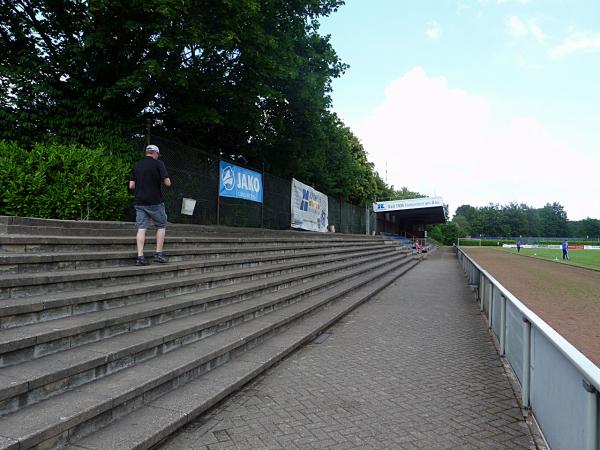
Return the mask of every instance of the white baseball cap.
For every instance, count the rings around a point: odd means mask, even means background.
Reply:
[[[160,153],[159,147],[155,145],[148,145],[146,148],[146,152],[155,151],[153,152]]]

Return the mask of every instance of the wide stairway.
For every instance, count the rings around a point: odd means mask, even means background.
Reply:
[[[169,263],[135,267],[135,229],[132,223],[62,221],[0,217],[0,448],[145,449],[155,445],[300,346],[316,337],[326,328],[417,264],[420,260],[396,242],[379,237],[184,225],[169,226],[165,247]],[[151,258],[154,231],[149,229],[146,249]]]

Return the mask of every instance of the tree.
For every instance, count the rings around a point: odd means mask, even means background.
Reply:
[[[539,210],[539,214],[542,228],[543,235],[547,237],[564,237],[568,235],[568,229],[567,222],[568,224],[567,214],[563,206],[556,202],[552,203],[553,204],[548,203],[542,208]]]
[[[465,237],[466,235],[463,230],[462,230],[453,222],[449,222],[445,224],[439,224],[431,227],[428,233],[429,237],[445,245],[449,245],[456,244],[459,237]]]
[[[524,204],[511,203],[501,208],[501,223],[502,235],[506,237],[526,235],[530,235],[528,215],[530,208]]]
[[[0,3],[0,47],[3,57],[0,68],[0,139],[15,140],[30,148],[35,142],[51,140],[94,147],[102,145],[125,153],[135,151],[129,143],[132,137],[139,137],[144,119],[153,119],[153,133],[162,134],[219,157],[223,156],[286,178],[295,177],[343,200],[366,204],[384,196],[397,199],[420,195],[403,188],[399,192],[387,186],[375,172],[360,142],[331,110],[331,80],[341,75],[347,66],[341,62],[327,37],[319,34],[319,18],[331,14],[344,2],[340,0],[244,0],[215,2],[207,0],[101,0],[9,0]]]
[[[262,159],[260,152],[265,150],[265,141],[273,144],[278,136],[285,143],[293,142],[304,126],[312,124],[328,106],[331,78],[339,75],[345,67],[338,59],[327,38],[319,35],[317,18],[335,11],[342,2],[337,0],[241,0],[233,2],[178,0],[148,0],[88,2],[83,0],[8,0],[0,4],[0,47],[3,57],[0,67],[0,138],[33,142],[51,137],[87,144],[126,138],[139,133],[144,117],[154,117],[158,129],[215,153],[242,154],[250,159]],[[306,130],[309,134],[315,127],[308,126]]]
[[[175,1],[130,2],[114,1],[101,2],[40,0],[35,2],[27,0],[8,0],[0,4],[0,42],[3,58],[0,68],[0,97],[4,99],[0,106],[0,118],[7,126],[0,127],[0,138],[18,140],[27,144],[52,138],[92,145],[102,141],[114,144],[114,139],[120,140],[138,131],[142,112],[158,100],[158,87],[168,81],[172,73],[169,69],[178,57],[177,38],[184,11]]]
[[[478,212],[477,208],[474,207],[470,205],[462,205],[457,208],[455,212],[455,216],[462,216],[468,221],[466,222],[472,223],[474,220]]]
[[[511,203],[503,206],[492,204],[485,207],[473,207],[469,205],[461,205],[457,210],[453,219],[459,227],[465,230],[469,229],[474,236],[514,237],[525,236],[560,237],[580,235],[590,235],[583,232],[583,227],[592,233],[596,230],[595,225],[595,219],[587,219],[580,224],[576,222],[569,222],[563,206],[556,202],[546,204],[543,208],[536,209],[524,204]]]
[[[464,232],[465,236],[471,234],[471,226],[465,216],[461,215],[455,215],[452,220],[453,223],[463,232]]]
[[[573,222],[574,225],[576,225],[575,231],[575,235],[582,238],[591,238],[593,239],[600,238],[600,220],[594,219],[588,217],[578,222]]]
[[[395,189],[393,185],[389,186],[388,187],[382,179],[381,182],[385,187],[380,190],[379,194],[377,199],[385,201],[392,200],[398,200],[418,198],[423,198],[427,196],[414,191],[412,191],[404,186],[399,189]]]

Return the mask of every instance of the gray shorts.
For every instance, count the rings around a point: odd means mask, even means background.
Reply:
[[[136,225],[138,229],[148,229],[152,222],[157,229],[166,228],[167,222],[167,217],[164,205],[164,203],[154,205],[135,205],[136,215]]]

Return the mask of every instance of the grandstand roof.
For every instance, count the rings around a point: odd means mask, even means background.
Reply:
[[[373,204],[373,211],[377,213],[387,213],[398,218],[403,223],[408,225],[415,224],[432,224],[445,223],[444,205],[441,197],[429,197],[427,198],[408,199],[377,202]]]

